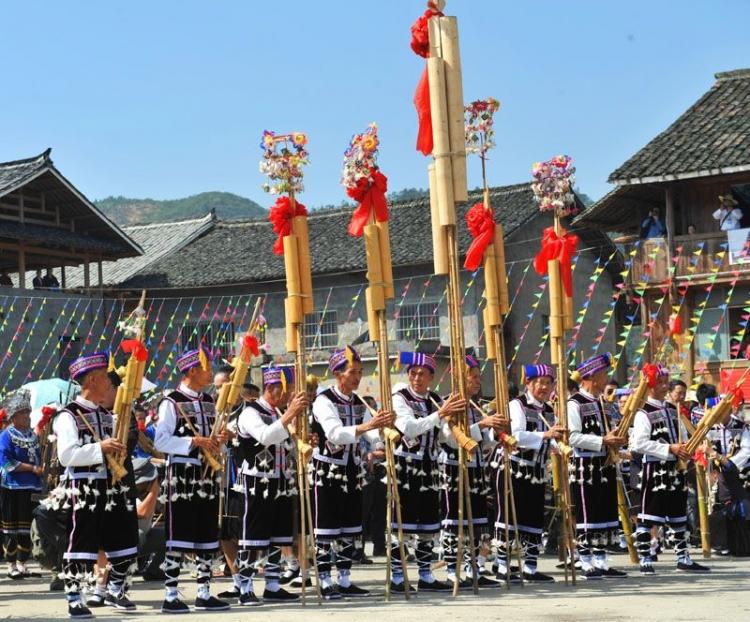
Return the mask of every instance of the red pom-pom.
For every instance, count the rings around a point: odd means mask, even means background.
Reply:
[[[438,10],[433,2],[428,2],[428,7],[424,14],[415,21],[411,28],[411,48],[416,54],[424,58],[429,58],[429,43],[428,20],[434,16],[441,16],[444,14]]]
[[[144,420],[137,420],[137,429],[141,432],[145,432],[146,430],[146,425]]]
[[[658,366],[652,363],[648,363],[643,365],[642,372],[647,379],[648,386],[653,389],[656,385],[658,374]]]
[[[145,362],[148,358],[148,352],[142,342],[136,339],[122,341],[121,346],[123,352],[131,354],[140,362]]]
[[[258,341],[256,337],[252,335],[246,335],[243,339],[243,348],[247,349],[251,352],[253,356],[259,356],[259,348]]]

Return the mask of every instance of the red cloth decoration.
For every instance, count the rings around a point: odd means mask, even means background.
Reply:
[[[705,470],[708,466],[708,461],[707,456],[705,450],[701,448],[696,451],[692,458],[696,465],[701,465]]]
[[[243,339],[243,349],[249,350],[253,356],[259,356],[259,348],[258,341],[256,337],[252,335],[245,335]]]
[[[373,180],[372,183],[365,177],[359,179],[356,188],[347,188],[347,194],[359,203],[352,216],[348,229],[349,234],[355,237],[361,237],[365,226],[370,218],[370,214],[374,213],[376,221],[381,222],[387,221],[389,217],[387,203],[385,195],[387,191],[387,177],[376,170],[371,170],[370,175]]]
[[[148,351],[140,340],[134,339],[122,341],[121,346],[123,352],[131,354],[135,357],[137,361],[142,362],[146,361],[148,358]]]
[[[647,378],[648,387],[653,388],[656,386],[659,368],[655,364],[651,363],[647,363],[643,365],[642,370],[643,375]]]
[[[413,101],[417,112],[418,120],[417,150],[426,156],[431,154],[433,150],[433,140],[430,103],[428,73],[426,65],[416,88]],[[443,16],[442,12],[438,11],[433,2],[428,2],[428,7],[424,14],[417,19],[411,28],[411,47],[414,52],[425,59],[429,57],[429,43],[428,20],[434,16]]]
[[[477,203],[467,211],[465,218],[468,228],[473,238],[473,240],[467,251],[464,266],[467,270],[473,271],[477,269],[482,262],[485,251],[494,238],[495,225],[494,214],[491,209],[486,209],[483,203]]]
[[[683,330],[682,322],[681,317],[678,313],[674,313],[670,316],[669,323],[669,329],[672,336],[682,334]]]
[[[41,410],[42,416],[38,422],[35,428],[35,433],[39,436],[43,432],[44,428],[48,425],[52,418],[57,412],[56,408],[49,406],[42,406]]]
[[[733,391],[732,405],[734,409],[738,409],[745,401],[744,397],[744,393],[740,387],[738,387]]]
[[[138,419],[136,424],[139,432],[144,432],[145,434],[146,429],[146,425],[144,420],[143,420]]]
[[[534,261],[535,269],[542,277],[548,273],[548,260],[559,259],[561,268],[561,276],[563,288],[566,296],[571,297],[573,293],[572,284],[572,258],[576,251],[579,239],[576,235],[567,233],[564,229],[562,237],[556,234],[554,227],[549,227],[544,230],[540,250]]]
[[[6,409],[2,408],[1,410],[0,408],[0,425],[1,425],[6,421],[8,414]]]
[[[273,230],[278,236],[273,248],[273,253],[279,255],[283,255],[283,238],[291,234],[292,224],[292,219],[296,216],[307,216],[307,211],[304,205],[295,200],[295,209],[292,209],[290,198],[286,196],[280,196],[269,210],[269,220],[273,226]]]

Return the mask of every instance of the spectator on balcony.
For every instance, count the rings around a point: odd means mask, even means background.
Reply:
[[[32,285],[34,289],[40,289],[44,288],[44,281],[41,269],[37,269],[34,277],[32,281]]]
[[[52,269],[48,268],[45,275],[42,280],[43,287],[47,289],[59,289],[60,285],[57,279],[53,274]]]
[[[7,273],[7,269],[2,269],[0,272],[0,286],[9,287],[13,287],[13,283],[11,277]]]
[[[741,228],[740,222],[743,216],[742,210],[736,207],[738,203],[731,194],[719,195],[720,207],[713,214],[713,218],[718,221],[721,231],[729,231]]]
[[[692,224],[688,224],[687,229],[687,235],[693,236],[697,234],[696,226],[691,223]]]
[[[660,216],[660,212],[659,208],[653,208],[649,213],[648,217],[641,223],[640,237],[643,239],[661,238],[666,236],[666,226]]]

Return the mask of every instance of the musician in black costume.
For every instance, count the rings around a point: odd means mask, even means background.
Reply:
[[[562,438],[564,429],[554,423],[555,413],[548,401],[555,384],[554,368],[546,365],[525,365],[523,369],[525,393],[510,401],[509,412],[511,423],[511,434],[517,441],[517,450],[510,455],[511,482],[516,509],[517,533],[514,533],[513,516],[506,516],[505,504],[504,449],[500,444],[491,464],[494,470],[497,514],[495,522],[495,534],[498,545],[498,579],[505,580],[509,571],[508,556],[508,544],[505,540],[506,529],[510,530],[510,537],[519,539],[524,555],[523,577],[526,582],[553,582],[552,577],[537,570],[537,562],[544,529],[545,493],[547,478],[547,464],[555,441]],[[513,581],[519,581],[518,575],[512,574],[509,578]]]
[[[194,607],[199,610],[214,611],[229,609],[229,604],[210,595],[211,564],[219,549],[218,513],[221,475],[208,468],[203,451],[218,456],[227,438],[225,430],[212,435],[216,415],[214,399],[203,390],[211,384],[212,373],[209,353],[201,347],[183,353],[175,362],[183,378],[178,388],[168,393],[159,405],[159,419],[153,444],[157,450],[167,455],[167,466],[163,486],[162,498],[165,503],[166,556],[164,564],[166,597],[162,605],[162,613],[187,613],[190,607],[178,598],[178,585],[181,563],[184,553],[195,554],[198,589]]]
[[[355,538],[362,534],[362,478],[364,478],[361,436],[371,443],[377,443],[380,429],[393,425],[393,415],[385,410],[371,415],[366,404],[355,392],[362,380],[362,364],[358,353],[350,346],[334,351],[329,360],[329,368],[336,382],[317,396],[313,404],[313,419],[312,432],[318,435],[319,443],[314,450],[312,464],[312,504],[318,568],[323,599],[332,600],[343,596],[354,597],[369,596],[370,592],[352,583],[350,575]],[[333,583],[331,570],[334,560],[338,570],[338,583]]]

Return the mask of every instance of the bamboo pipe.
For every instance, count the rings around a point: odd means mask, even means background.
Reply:
[[[311,262],[309,246],[309,233],[308,220],[306,216],[295,216],[292,220],[292,229],[293,233],[297,239],[297,259],[299,284],[302,297],[301,305],[303,314],[311,314],[314,310],[314,304],[311,271]],[[294,197],[290,194],[290,200],[294,206]]]
[[[444,229],[440,224],[439,203],[437,188],[437,184],[436,165],[433,163],[428,166],[430,203],[432,234],[433,256],[434,271],[436,275],[447,275],[449,271],[448,265],[447,248],[447,242]]]
[[[701,536],[701,545],[703,557],[706,559],[711,559],[711,545],[710,524],[708,506],[708,490],[706,472],[702,465],[696,463],[696,485],[697,501],[699,512],[699,520]]]
[[[438,19],[430,19],[428,23],[430,46],[430,56],[427,60],[429,82],[431,114],[433,130],[433,156],[435,160],[435,171],[437,182],[437,193],[439,220],[440,226],[456,225],[455,202],[453,187],[453,179],[451,157],[451,151],[446,93],[445,61],[442,57],[440,38],[440,27]]]
[[[299,243],[296,235],[291,234],[283,238],[284,257],[287,291],[288,308],[285,306],[287,325],[294,324],[298,324],[304,322],[304,315],[302,301],[303,295],[299,270]],[[296,349],[291,347],[290,352]]]
[[[504,245],[504,230],[501,223],[496,223],[494,236],[493,247],[495,259],[496,278],[498,293],[499,308],[501,316],[507,315],[509,311],[509,300],[507,280],[506,261]]]
[[[455,202],[463,202],[468,201],[466,154],[465,145],[465,116],[457,18],[450,15],[429,20],[439,26],[442,56],[444,64],[447,99],[447,110],[448,130],[451,149],[451,164],[453,196]]]
[[[388,221],[379,221],[375,223],[378,230],[379,249],[381,260],[381,271],[383,284],[384,296],[386,300],[395,298],[395,292],[393,282],[393,275],[391,259],[391,247]]]

